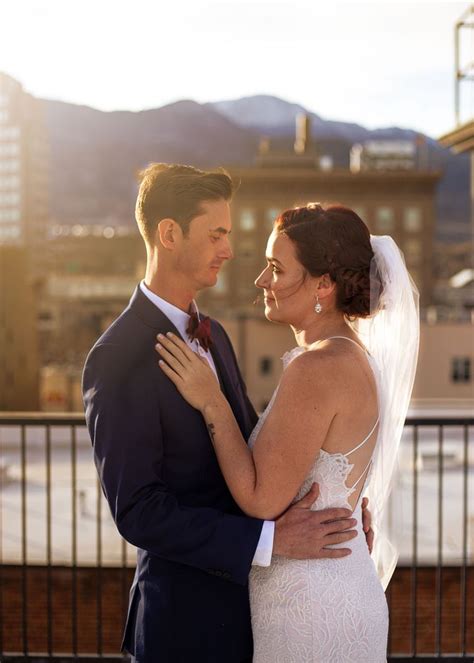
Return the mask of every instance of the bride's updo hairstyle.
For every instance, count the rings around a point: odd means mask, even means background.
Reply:
[[[284,234],[294,243],[298,260],[310,276],[317,277],[327,273],[336,285],[336,307],[350,319],[369,317],[371,313],[370,265],[374,254],[371,246],[369,230],[359,216],[351,209],[340,205],[323,206],[317,203],[311,203],[306,206],[284,211],[275,221],[274,227],[277,232]],[[381,282],[371,284],[378,299],[372,302],[373,312],[378,308],[381,289]],[[372,271],[372,278],[377,280],[377,274]]]

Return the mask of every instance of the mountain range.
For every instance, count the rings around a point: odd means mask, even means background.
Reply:
[[[311,138],[324,153],[332,156],[335,166],[348,167],[350,147],[355,143],[371,139],[419,140],[419,133],[409,129],[393,127],[370,130],[357,124],[327,120],[297,105],[266,94],[235,100],[201,104],[191,100],[184,100],[158,108],[136,112],[126,111],[103,112],[89,107],[48,100],[43,101],[50,141],[51,158],[50,203],[52,217],[57,223],[74,224],[106,223],[124,225],[133,223],[133,208],[136,192],[136,178],[138,171],[152,161],[191,163],[200,167],[253,165],[261,136],[268,136],[276,144],[291,144],[295,129],[295,115],[300,112],[307,112],[311,120]],[[429,137],[424,137],[425,158],[430,168],[442,171],[437,194],[437,238],[442,241],[463,241],[469,237],[470,206],[469,193],[469,155],[453,155]]]

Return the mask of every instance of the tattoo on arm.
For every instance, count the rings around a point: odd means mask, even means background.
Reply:
[[[213,443],[215,440],[215,426],[213,423],[209,423],[207,427],[208,427],[209,434]]]

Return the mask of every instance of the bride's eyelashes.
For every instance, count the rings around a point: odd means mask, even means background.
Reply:
[[[270,269],[272,273],[277,274],[282,273],[282,270],[274,263],[270,261],[267,264],[267,269]]]

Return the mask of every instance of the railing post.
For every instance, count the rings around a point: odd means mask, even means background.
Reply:
[[[411,610],[412,620],[411,643],[412,656],[416,658],[417,650],[417,575],[418,553],[418,426],[416,423],[413,428],[413,492],[412,497],[413,501],[412,510],[413,525],[412,538],[412,559],[411,582]]]
[[[71,488],[72,494],[71,517],[72,524],[71,539],[72,587],[71,598],[72,604],[71,608],[72,636],[72,652],[75,660],[77,660],[78,647],[77,644],[77,447],[76,428],[73,424],[71,431]]]
[[[46,427],[45,452],[46,474],[46,551],[47,603],[47,652],[50,657],[53,652],[53,643],[52,616],[53,612],[52,597],[52,515],[51,492],[52,488],[51,477],[51,428],[48,424]]]
[[[97,609],[97,651],[100,657],[102,657],[103,649],[102,626],[102,559],[102,522],[101,518],[102,500],[102,491],[100,481],[101,480],[97,479],[97,518],[96,525],[97,547],[96,551],[97,553],[97,583],[96,587]]]
[[[28,592],[27,583],[28,579],[27,572],[27,507],[26,456],[26,427],[23,423],[21,426],[21,547],[22,569],[22,579],[21,583],[22,589],[22,630],[23,652],[24,656],[28,654],[28,617],[27,613],[28,609]]]
[[[443,426],[439,426],[438,431],[438,525],[438,540],[436,580],[436,612],[435,635],[435,650],[437,655],[440,656],[442,652],[442,635],[441,631],[442,619],[442,605],[443,589],[442,585],[443,579],[442,571],[443,547],[443,474],[444,470],[443,459]]]
[[[463,521],[462,563],[461,574],[461,655],[466,656],[467,634],[467,552],[468,530],[468,462],[469,458],[468,449],[468,425],[466,422],[463,427]]]

